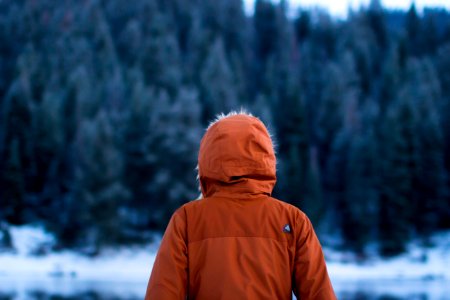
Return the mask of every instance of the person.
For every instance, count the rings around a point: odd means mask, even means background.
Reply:
[[[276,159],[272,140],[265,126],[258,118],[242,112],[219,116],[208,128],[201,141],[198,157],[198,176],[203,199],[186,203],[173,214],[163,237],[148,284],[145,300],[158,300],[193,299],[199,300],[232,299],[292,299],[292,291],[300,300],[331,300],[336,299],[327,271],[321,246],[308,217],[296,207],[271,197],[276,180]]]

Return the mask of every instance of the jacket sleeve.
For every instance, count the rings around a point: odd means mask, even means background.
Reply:
[[[186,222],[184,213],[180,208],[172,217],[169,223],[162,240],[152,271],[147,288],[145,300],[165,300],[186,299],[187,295],[188,260],[187,253]]]
[[[297,224],[296,229],[300,231],[297,232],[296,247],[294,260],[293,277],[293,290],[298,300],[333,300],[337,299],[327,272],[325,261],[321,246],[310,221],[306,215],[301,213],[297,220]]]

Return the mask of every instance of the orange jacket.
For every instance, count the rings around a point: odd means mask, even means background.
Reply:
[[[271,139],[263,123],[254,117],[242,114],[231,114],[222,118],[209,127],[201,142],[199,154],[199,176],[203,199],[185,204],[174,213],[167,228],[155,261],[147,289],[145,300],[160,300],[191,299],[204,300],[227,299],[291,299],[292,290],[300,300],[336,300],[327,272],[322,250],[311,223],[305,214],[296,207],[270,197],[276,181],[276,161]]]

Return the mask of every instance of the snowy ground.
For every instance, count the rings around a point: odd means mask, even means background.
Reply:
[[[417,242],[410,243],[407,253],[391,259],[383,259],[377,255],[373,255],[368,259],[361,263],[356,263],[356,259],[351,254],[347,253],[337,252],[326,248],[324,249],[327,259],[327,265],[331,277],[337,280],[372,280],[376,279],[389,280],[443,280],[450,281],[450,232],[436,234],[430,239],[433,246],[429,248],[419,247]]]
[[[143,280],[140,278],[148,278],[151,270],[157,249],[156,243],[145,247],[133,248],[134,247],[105,251],[96,258],[89,258],[71,251],[65,251],[38,256],[30,254],[42,245],[47,245],[52,244],[53,240],[52,236],[39,229],[25,226],[26,227],[12,228],[11,233],[13,240],[14,248],[16,249],[15,253],[8,252],[0,253],[0,276],[15,276],[26,277],[31,276],[34,278],[41,277],[64,278],[80,278],[88,280],[96,280],[123,281],[124,279],[130,281]]]
[[[24,295],[31,290],[43,290],[48,293],[61,295],[93,290],[112,296],[126,294],[138,298],[142,297],[154,261],[158,243],[144,247],[105,251],[100,256],[93,259],[68,251],[41,256],[29,255],[40,245],[49,245],[54,241],[51,236],[38,228],[26,227],[16,227],[11,230],[14,245],[16,249],[15,253],[8,252],[0,253],[0,293],[13,293],[16,299],[27,299]],[[338,252],[325,248],[329,273],[335,287],[343,295],[347,292],[358,291],[362,289],[373,295],[378,294],[382,295],[388,289],[390,294],[405,297],[409,294],[413,295],[426,293],[432,299],[450,299],[450,273],[450,232],[435,235],[432,240],[435,246],[428,249],[419,248],[416,243],[411,243],[408,253],[392,259],[384,260],[375,255],[363,263],[356,263],[351,254]]]

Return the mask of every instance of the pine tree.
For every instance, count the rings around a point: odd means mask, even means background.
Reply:
[[[96,254],[100,248],[106,245],[112,245],[121,242],[123,218],[121,211],[127,202],[130,195],[123,183],[123,160],[113,133],[110,118],[107,112],[101,110],[94,120],[84,120],[79,129],[76,146],[78,158],[75,176],[76,180],[74,204],[70,202],[70,206],[76,205],[78,207],[70,209],[77,212],[77,216],[72,216],[71,228],[62,228],[60,234],[63,241],[72,243],[90,254]],[[67,234],[72,233],[73,228],[77,229],[75,237]]]
[[[420,41],[420,33],[422,30],[422,26],[421,21],[417,13],[415,3],[412,3],[407,13],[405,22],[405,26],[408,44],[407,48],[409,53],[414,56],[418,55],[422,52]]]
[[[382,111],[386,111],[388,107],[397,101],[397,93],[400,86],[403,75],[403,71],[402,60],[400,51],[401,45],[393,45],[390,50],[386,60],[385,61],[381,75],[380,89],[378,97],[380,105]]]
[[[311,29],[312,26],[311,21],[311,17],[310,12],[302,10],[298,15],[295,20],[294,25],[296,36],[297,42],[301,43],[309,36]]]
[[[419,141],[417,185],[414,185],[414,194],[417,195],[416,202],[413,203],[415,210],[413,218],[413,224],[419,234],[423,237],[428,237],[432,231],[436,230],[438,224],[441,216],[440,211],[446,211],[448,207],[445,200],[446,186],[447,176],[444,164],[444,144],[442,132],[440,126],[441,122],[438,108],[441,104],[441,90],[434,67],[427,59],[419,61],[413,60],[408,64],[407,81],[400,97],[408,99],[413,103],[417,110],[417,116],[421,123],[417,125],[416,135]]]
[[[172,96],[176,94],[177,89],[183,79],[180,66],[180,57],[179,46],[175,34],[169,25],[167,16],[157,11],[153,4],[149,4],[147,15],[148,21],[143,30],[143,37],[144,41],[140,53],[141,55],[139,63],[142,67],[143,72],[146,84],[165,90]]]
[[[197,161],[196,157],[201,129],[201,110],[196,90],[183,86],[175,99],[169,99],[166,94],[160,95],[158,108],[153,110],[150,120],[150,125],[153,131],[148,144],[154,150],[153,155],[154,160],[152,185],[149,190],[153,197],[152,214],[153,221],[160,229],[165,228],[170,217],[181,204],[194,199],[199,195],[196,180],[195,166]],[[173,178],[181,178],[174,185]],[[164,201],[164,205],[160,205],[161,201]]]
[[[310,146],[308,131],[308,121],[306,113],[305,104],[298,90],[291,86],[289,91],[275,115],[275,121],[277,125],[277,139],[280,159],[279,182],[280,197],[293,204],[299,207],[306,204],[302,203],[305,197],[306,187],[309,179],[314,180],[308,175],[314,176],[318,174],[310,174],[312,163],[309,156]],[[315,200],[310,198],[309,200]]]
[[[8,151],[6,155],[7,160],[3,164],[1,175],[1,183],[2,189],[0,200],[2,209],[0,215],[0,219],[15,224],[21,224],[26,223],[23,214],[26,208],[25,201],[26,192],[25,187],[26,182],[24,176],[25,171],[20,158],[20,148],[18,139],[14,139],[10,144]]]
[[[29,207],[28,189],[30,174],[33,171],[31,137],[33,103],[29,83],[29,79],[26,75],[27,69],[23,66],[23,77],[16,80],[12,85],[2,104],[2,141],[0,141],[0,148],[2,157],[0,177],[1,200],[5,206],[6,220],[14,224],[23,224],[29,221],[30,214],[32,214],[32,207]]]
[[[442,213],[441,222],[441,227],[450,228],[450,151],[450,43],[446,43],[438,52],[437,62],[435,62],[442,93],[441,103],[437,107],[440,112],[442,133],[444,156],[444,164],[447,176],[447,188],[445,191],[444,199],[446,199],[447,206],[441,209]]]
[[[325,186],[324,199],[331,199],[330,190],[330,183],[333,179],[329,177],[333,175],[324,168],[332,157],[332,152],[333,142],[341,129],[343,125],[344,103],[346,100],[346,95],[349,90],[341,75],[339,67],[335,64],[331,64],[326,66],[329,77],[324,86],[321,92],[322,96],[320,100],[310,104],[313,108],[315,119],[313,125],[314,131],[314,139],[317,146],[317,158],[320,169],[325,170],[321,175],[320,182]],[[331,205],[331,203],[327,203],[324,205]]]
[[[62,113],[63,95],[62,90],[49,90],[44,92],[42,102],[37,105],[33,112],[33,129],[32,133],[33,147],[33,154],[32,159],[35,167],[31,180],[32,184],[30,189],[34,196],[33,210],[38,214],[38,218],[42,218],[48,223],[55,221],[53,207],[61,198],[60,187],[62,179],[60,176],[58,168],[64,148],[64,134],[63,129],[64,117]]]
[[[253,28],[254,32],[253,45],[253,52],[256,58],[253,62],[252,79],[250,85],[254,88],[252,89],[260,90],[265,86],[264,77],[266,74],[266,67],[268,60],[276,54],[281,35],[280,20],[281,16],[277,9],[276,5],[270,1],[266,0],[257,0],[254,5]]]
[[[325,170],[325,179],[326,197],[328,198],[329,205],[327,225],[327,231],[337,236],[339,234],[344,238],[343,228],[343,224],[345,221],[345,212],[342,212],[349,206],[344,202],[352,200],[346,198],[347,180],[347,176],[343,176],[342,171],[347,169],[348,161],[348,156],[350,144],[350,132],[347,127],[343,127],[337,134],[333,141],[329,156]],[[339,223],[339,227],[335,225]]]
[[[377,157],[375,136],[369,128],[365,133],[359,133],[352,139],[348,155],[348,163],[345,176],[347,177],[342,212],[342,228],[343,234],[350,248],[359,254],[363,254],[366,246],[369,241],[374,240],[377,224],[378,194],[376,176],[378,170],[376,161]]]
[[[128,221],[127,228],[131,235],[139,240],[139,232],[144,232],[158,227],[152,220],[152,211],[157,204],[153,202],[153,197],[150,191],[150,186],[152,182],[154,170],[154,165],[157,160],[151,142],[153,130],[151,126],[151,118],[153,114],[154,106],[162,106],[158,101],[158,95],[151,89],[145,85],[142,73],[138,69],[130,70],[128,81],[132,83],[129,104],[127,109],[121,134],[121,140],[122,150],[124,154],[124,163],[125,183],[131,193],[131,197],[127,207]]]
[[[274,4],[267,0],[257,0],[255,2],[253,22],[254,22],[255,38],[255,53],[257,56],[259,62],[264,63],[270,55],[274,53],[276,50],[277,45],[276,42],[280,34],[279,29],[277,25],[277,13],[275,4]]]
[[[381,49],[386,49],[389,41],[388,36],[386,25],[384,9],[380,0],[371,0],[367,13],[368,22],[374,33],[377,43]]]
[[[203,120],[208,121],[215,115],[221,112],[237,109],[238,101],[235,91],[235,79],[225,53],[223,43],[221,39],[217,39],[210,47],[207,58],[200,73],[201,87],[201,96],[204,108],[203,113]]]
[[[304,189],[303,194],[301,198],[300,207],[308,216],[313,224],[317,226],[321,225],[323,221],[326,209],[322,187],[320,168],[318,161],[318,157],[316,148],[312,147],[309,152],[309,161],[306,167],[306,177],[301,179],[304,181]]]
[[[409,99],[405,98],[399,98],[401,99],[396,105],[391,107],[383,126],[383,136],[381,142],[382,157],[383,157],[381,169],[382,174],[380,196],[379,227],[380,253],[387,256],[398,254],[404,251],[407,242],[411,237],[412,232],[410,222],[414,209],[411,203],[418,201],[413,191],[413,187],[418,183],[418,161],[419,141],[416,134],[417,115],[413,105]]]

